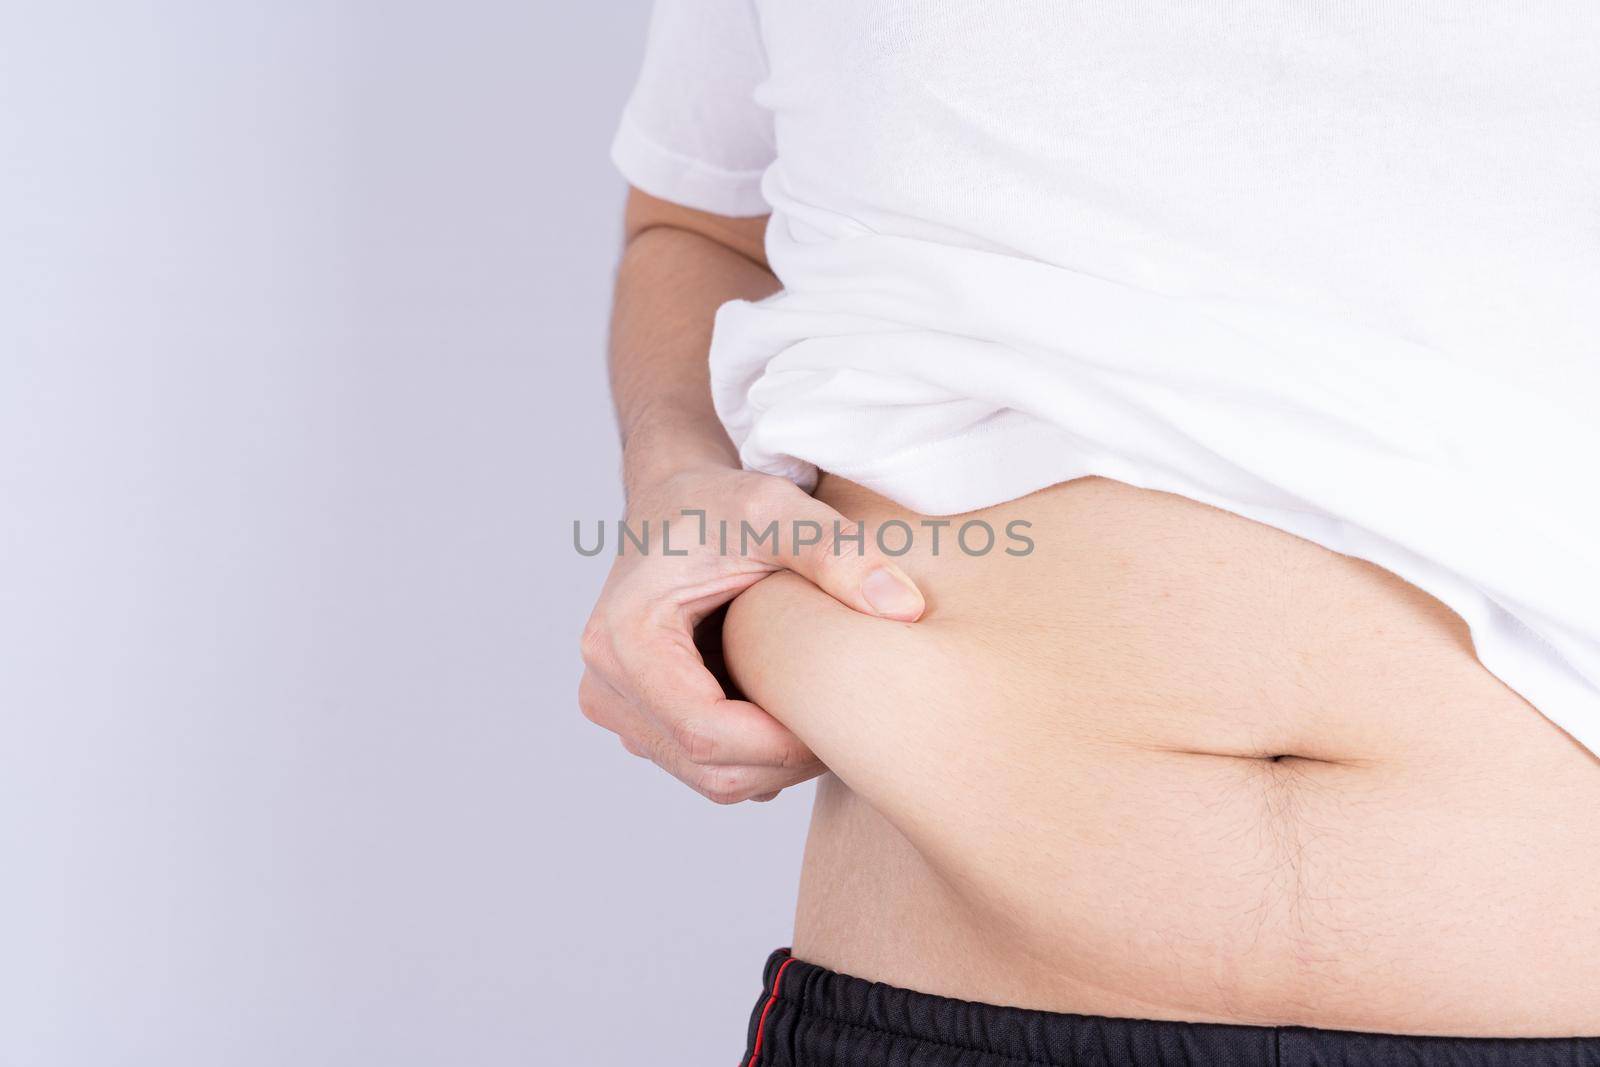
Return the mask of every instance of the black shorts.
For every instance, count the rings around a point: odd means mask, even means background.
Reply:
[[[1358,1067],[1365,1065],[1484,1067],[1491,1065],[1559,1065],[1563,1067],[1600,1067],[1600,1037],[1539,1039],[1415,1037],[1289,1027],[1264,1027],[1119,1019],[1017,1009],[931,996],[839,974],[796,959],[782,948],[768,957],[763,992],[753,1011],[742,1067],[1005,1067],[1115,1065],[1198,1065]]]

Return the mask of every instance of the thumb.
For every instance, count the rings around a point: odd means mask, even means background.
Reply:
[[[803,493],[790,512],[789,531],[792,541],[771,557],[769,562],[800,574],[844,605],[865,614],[902,621],[916,621],[925,611],[926,601],[913,580],[881,551],[862,524],[848,519],[822,502]]]

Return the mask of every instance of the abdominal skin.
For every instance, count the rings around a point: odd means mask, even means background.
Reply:
[[[791,573],[766,577],[733,603],[723,630],[727,663],[740,688],[802,737],[834,772],[818,792],[795,947],[833,968],[946,995],[1060,1011],[1431,1033],[1540,1032],[1600,1024],[1594,997],[1600,923],[1600,821],[1577,814],[1600,810],[1600,765],[1476,664],[1459,618],[1389,574],[1208,507],[1099,480],[1085,480],[985,513],[998,530],[1012,514],[1029,518],[1039,549],[1029,558],[909,555],[900,561],[928,595],[929,612],[915,625],[858,615]],[[818,493],[850,517],[878,521],[906,513],[856,487],[829,478]],[[884,916],[866,929],[856,915]]]

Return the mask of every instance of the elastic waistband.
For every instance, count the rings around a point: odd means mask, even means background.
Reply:
[[[840,974],[792,957],[788,949],[778,949],[766,961],[762,994],[752,1013],[742,1067],[1082,1067],[1086,1065],[1224,1065],[1273,1067],[1448,1064],[1452,1067],[1528,1067],[1559,1064],[1563,1067],[1600,1067],[1600,1038],[1477,1038],[1417,1037],[1291,1027],[1267,1027],[1111,1018],[1010,1008],[929,995]]]

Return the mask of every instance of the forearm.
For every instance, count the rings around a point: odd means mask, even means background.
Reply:
[[[708,354],[714,317],[718,306],[732,299],[760,299],[780,288],[774,276],[750,255],[733,247],[745,235],[729,232],[730,244],[717,239],[716,220],[688,219],[693,228],[639,219],[630,206],[630,234],[617,276],[610,345],[610,378],[623,447],[623,476],[628,492],[686,468],[703,464],[738,466],[737,455],[714,412],[709,385]]]

